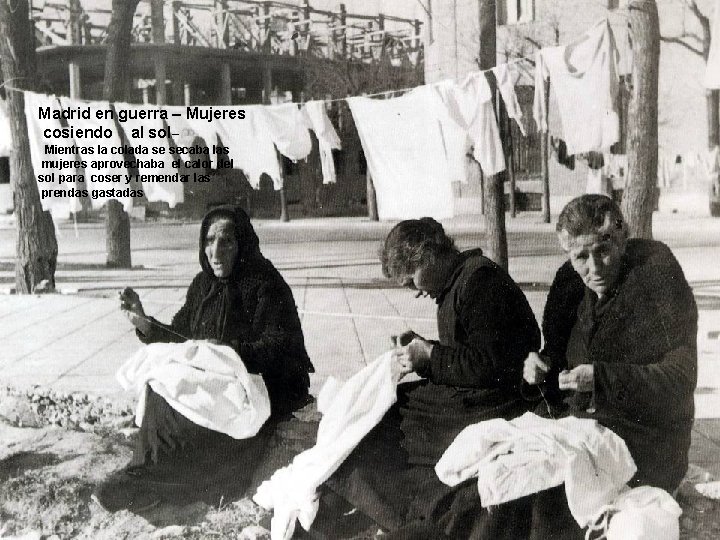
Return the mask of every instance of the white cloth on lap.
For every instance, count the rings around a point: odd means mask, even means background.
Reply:
[[[391,368],[393,360],[390,352],[382,355],[343,384],[339,384],[331,377],[321,391],[317,401],[319,410],[323,415],[318,429],[316,445],[296,456],[290,465],[275,472],[270,479],[261,484],[252,499],[265,509],[275,509],[271,524],[271,536],[273,540],[288,539],[292,537],[297,519],[307,531],[313,522],[318,509],[317,489],[334,473],[357,445],[379,422],[396,400],[396,382],[393,378]]]
[[[624,488],[637,469],[624,441],[610,430],[592,420],[569,417],[558,420],[544,419],[531,412],[511,421],[495,419],[471,425],[464,429],[447,449],[435,467],[438,478],[451,487],[469,478],[477,477],[482,507],[488,507],[514,500],[564,483],[570,512],[580,526],[585,527],[603,506],[611,503]]]
[[[190,340],[183,343],[158,343],[145,346],[122,365],[115,376],[125,390],[135,390],[139,396],[136,417],[137,426],[141,424],[145,408],[146,384],[167,401],[172,408],[196,424],[228,435],[238,440],[255,436],[270,415],[271,409],[269,397],[264,381],[260,375],[249,374],[238,354],[228,346]]]

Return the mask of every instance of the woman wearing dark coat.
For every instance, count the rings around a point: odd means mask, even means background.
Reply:
[[[459,252],[440,224],[430,218],[400,222],[389,234],[382,252],[383,274],[403,285],[433,298],[438,305],[437,313],[439,341],[429,341],[412,332],[400,336],[401,347],[396,350],[397,368],[402,373],[414,372],[423,377],[422,381],[399,384],[398,401],[326,484],[330,489],[373,520],[386,531],[397,531],[432,512],[439,498],[448,497],[454,491],[437,480],[434,465],[459,432],[468,425],[492,418],[512,418],[526,411],[526,404],[519,393],[524,359],[530,351],[538,350],[540,343],[539,329],[527,300],[506,272],[484,256],[479,249]],[[449,510],[442,519],[452,520],[454,512]]]
[[[231,346],[238,354],[250,373],[261,374],[268,390],[271,404],[271,417],[255,437],[242,440],[196,425],[169,406],[165,400],[148,387],[145,411],[130,465],[113,475],[96,490],[95,497],[107,510],[131,509],[137,512],[161,502],[185,503],[200,500],[217,504],[220,499],[241,495],[248,486],[255,468],[279,419],[304,405],[308,399],[309,374],[314,370],[305,349],[302,330],[291,290],[276,269],[260,252],[258,238],[247,215],[238,207],[225,206],[210,210],[201,223],[199,255],[201,269],[189,287],[185,303],[168,326],[146,316],[137,294],[131,288],[121,292],[121,306],[136,327],[137,334],[142,343],[181,342],[189,339],[204,340]]]

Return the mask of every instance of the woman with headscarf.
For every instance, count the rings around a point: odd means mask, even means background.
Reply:
[[[130,465],[113,475],[96,490],[95,499],[110,511],[125,509],[140,511],[162,502],[185,503],[199,500],[217,504],[221,499],[241,495],[246,489],[279,419],[307,403],[310,372],[314,371],[305,348],[302,330],[291,290],[277,270],[260,252],[258,238],[245,212],[235,206],[225,206],[210,210],[201,223],[199,256],[201,269],[190,285],[185,303],[168,326],[146,316],[137,293],[129,288],[120,293],[121,307],[136,327],[136,332],[142,343],[181,342],[189,339],[206,340],[231,347],[238,353],[249,373],[261,374],[267,388],[271,405],[271,416],[257,435],[249,439],[235,439],[225,434],[197,425],[172,408],[165,400],[148,386],[145,410]]]

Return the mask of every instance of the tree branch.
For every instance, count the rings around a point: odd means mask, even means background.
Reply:
[[[661,42],[672,43],[677,44],[700,56],[704,56],[704,51],[696,48],[684,41],[679,37],[667,37],[661,36],[660,39]]]

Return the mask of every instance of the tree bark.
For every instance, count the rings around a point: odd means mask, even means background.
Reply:
[[[657,6],[655,0],[631,0],[629,7],[629,25],[633,41],[634,57],[634,71],[632,75],[633,86],[629,104],[628,117],[628,179],[622,201],[622,209],[629,227],[630,237],[652,239],[652,217],[655,201],[658,149],[658,83],[659,61],[659,24]]]
[[[485,175],[484,188],[484,209],[486,237],[487,256],[497,264],[506,270],[508,269],[508,252],[505,221],[504,194],[504,173],[494,175]],[[479,40],[480,44],[479,57],[479,68],[485,70],[496,66],[496,0],[479,0]],[[496,85],[492,84],[494,94]],[[490,79],[494,82],[494,78]]]
[[[10,174],[14,200],[14,212],[17,224],[16,245],[15,282],[16,291],[21,294],[31,293],[43,280],[47,280],[50,289],[54,289],[58,247],[52,220],[49,212],[43,212],[31,161],[23,94],[10,88],[32,90],[36,76],[34,27],[28,16],[28,0],[17,0],[12,3],[0,2],[0,59],[3,79],[7,86],[7,105],[13,143],[13,150],[10,160]]]
[[[133,18],[139,0],[112,0],[112,13],[108,28],[107,48],[103,86],[103,99],[114,102],[127,100],[126,92],[128,79],[130,75],[129,70],[130,47]],[[130,229],[130,222],[129,217],[117,200],[111,200],[107,202],[106,227],[106,234],[107,266],[119,268],[131,268]]]

